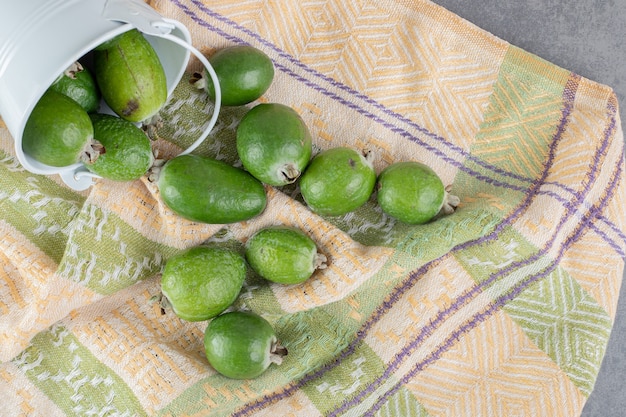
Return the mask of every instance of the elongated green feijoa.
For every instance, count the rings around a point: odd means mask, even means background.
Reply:
[[[158,55],[143,35],[136,29],[131,29],[108,43],[107,47],[97,48],[94,52],[94,74],[104,100],[113,111],[121,117],[132,122],[142,122],[157,114],[167,100],[167,85],[166,76]]]
[[[227,377],[235,379],[250,379],[258,377],[268,369],[271,364],[280,365],[287,351],[279,342],[275,331],[270,323],[258,314],[247,311],[231,311],[214,318],[207,326],[204,337],[204,344],[206,356],[212,367],[221,374]]]
[[[266,184],[277,186],[282,186],[295,182],[300,176],[309,162],[312,152],[312,142],[310,133],[305,123],[298,113],[290,107],[279,103],[263,103],[254,107],[246,113],[238,125],[236,135],[236,145],[238,154],[245,168],[255,177]]]
[[[189,154],[184,154],[176,157],[166,162],[159,172],[157,182],[161,197],[166,206],[179,215],[190,220],[204,223],[215,224],[233,223],[250,219],[261,213],[268,202],[263,184],[243,170],[216,159]]]
[[[459,203],[459,198],[448,193],[442,181],[435,171],[425,164],[414,161],[404,161],[392,164],[385,168],[379,176],[377,183],[377,198],[380,208],[388,215],[408,224],[423,224],[431,220],[440,213],[451,214]]]
[[[90,116],[94,129],[94,134],[107,151],[99,156],[98,160],[91,164],[86,165],[89,170],[105,178],[117,181],[130,181],[140,178],[147,172],[154,162],[154,158],[150,140],[144,131],[131,122],[112,115],[95,113]]]
[[[321,215],[334,216],[343,215],[356,209],[365,203],[372,194],[376,180],[376,174],[370,161],[361,153],[352,148],[346,147],[329,148],[315,156],[300,179],[300,185],[302,196],[311,210]]]
[[[256,232],[246,243],[246,249],[245,256],[253,270],[267,280],[283,284],[297,284],[306,281],[319,268],[325,268],[326,257],[318,252],[315,242],[301,230],[286,226],[270,226]]]
[[[102,150],[101,146],[94,138],[93,126],[88,114],[79,104],[72,99],[55,91],[47,90],[35,105],[26,123],[22,138],[22,148],[25,153],[41,163],[56,167],[65,167],[82,161],[87,164],[92,163],[97,160]]]
[[[218,315],[231,305],[236,299],[240,292],[246,275],[246,265],[243,256],[229,249],[217,247],[199,246],[187,250],[168,259],[164,268],[161,279],[161,291],[177,316],[188,321],[200,321],[207,320]]]

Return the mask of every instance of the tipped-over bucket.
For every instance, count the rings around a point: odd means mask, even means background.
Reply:
[[[44,175],[59,174],[67,185],[78,190],[87,189],[92,183],[92,175],[76,175],[86,171],[80,162],[71,166],[59,168],[40,163],[22,151],[22,134],[29,116],[37,102],[57,77],[73,63],[102,43],[120,34],[135,28],[141,31],[154,48],[163,66],[167,78],[168,96],[172,92],[184,74],[191,52],[197,56],[215,80],[215,75],[206,59],[192,46],[189,32],[180,22],[164,18],[141,0],[30,0],[11,2],[0,14],[0,114],[14,140],[17,157],[24,168],[31,172]],[[213,127],[219,109],[219,100],[216,100],[215,114],[202,140]]]

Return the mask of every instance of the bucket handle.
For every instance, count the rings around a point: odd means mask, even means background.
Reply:
[[[181,156],[192,152],[203,143],[216,125],[221,106],[221,87],[216,73],[209,61],[199,50],[189,43],[182,39],[171,34],[171,31],[177,27],[168,19],[161,18],[157,20],[150,21],[150,26],[154,30],[149,30],[145,27],[137,29],[145,33],[162,38],[175,43],[191,52],[201,63],[207,71],[213,83],[215,96],[213,113],[207,125],[201,135],[188,147],[180,153]],[[101,178],[101,176],[87,170],[78,168],[80,169],[71,172],[61,173],[64,182],[76,189],[88,189],[92,184],[92,178]]]
[[[159,35],[155,35],[175,43],[189,50],[202,64],[207,71],[214,85],[214,106],[213,113],[208,124],[201,135],[186,149],[179,154],[181,155],[188,154],[194,151],[208,136],[217,122],[221,106],[221,89],[219,80],[217,74],[208,60],[200,51],[190,44],[183,40],[169,33],[163,33]],[[162,22],[154,22],[153,26],[158,27],[168,25],[167,19]]]

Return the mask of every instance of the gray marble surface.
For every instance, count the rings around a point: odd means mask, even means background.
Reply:
[[[506,41],[586,78],[611,86],[618,96],[622,126],[626,128],[626,0],[432,0],[438,4]],[[614,327],[596,385],[583,411],[582,417],[626,417],[626,283],[621,288],[619,305]]]

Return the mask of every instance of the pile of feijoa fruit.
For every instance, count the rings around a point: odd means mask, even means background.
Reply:
[[[425,164],[415,161],[394,162],[376,175],[370,153],[347,146],[330,148],[313,155],[311,134],[305,122],[293,108],[280,103],[254,103],[267,91],[274,79],[274,64],[265,53],[249,44],[222,48],[208,58],[220,83],[221,104],[225,106],[249,106],[236,129],[236,149],[243,168],[238,168],[220,160],[193,154],[182,154],[165,161],[155,162],[153,146],[141,124],[149,124],[167,102],[167,88],[163,68],[155,51],[140,32],[133,29],[95,48],[91,71],[78,61],[65,71],[44,94],[31,113],[23,135],[23,151],[35,159],[50,166],[60,167],[82,162],[90,171],[108,180],[128,181],[147,176],[157,185],[160,198],[172,212],[191,221],[212,224],[227,224],[250,220],[264,211],[267,201],[266,186],[280,187],[296,183],[308,209],[321,216],[342,216],[359,208],[375,194],[382,212],[398,221],[416,225],[431,221],[438,215],[451,213],[458,204],[458,198],[450,195],[438,175]],[[246,240],[244,254],[228,248],[202,245],[185,250],[166,261],[161,274],[161,301],[164,311],[171,310],[180,319],[193,322],[208,321],[204,339],[206,358],[216,371],[230,378],[253,378],[261,374],[273,363],[279,364],[286,353],[270,323],[259,315],[248,311],[228,310],[239,296],[249,267],[261,277],[278,285],[299,285],[312,277],[316,270],[326,267],[327,260],[313,239],[300,229],[278,224],[260,229]],[[215,86],[205,70],[191,79],[198,90],[205,91],[210,100],[215,100]],[[102,99],[116,115],[98,112]]]

